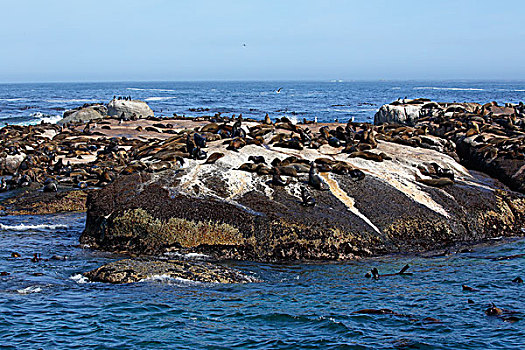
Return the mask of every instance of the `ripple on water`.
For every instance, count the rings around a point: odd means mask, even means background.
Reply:
[[[230,262],[232,267],[259,277],[265,282],[239,285],[205,284],[166,280],[161,276],[146,283],[111,285],[100,283],[87,283],[82,273],[121,257],[80,247],[77,240],[84,226],[83,214],[35,218],[3,217],[2,223],[9,226],[59,224],[69,228],[47,228],[25,231],[1,230],[4,255],[0,257],[0,271],[8,271],[11,275],[2,277],[0,291],[0,346],[56,348],[86,347],[101,348],[233,348],[423,348],[434,349],[467,348],[473,349],[502,348],[521,349],[525,333],[522,320],[512,324],[484,314],[484,310],[493,302],[499,307],[519,312],[518,317],[523,318],[525,310],[523,302],[524,285],[510,282],[524,270],[525,257],[496,260],[497,257],[518,256],[525,246],[525,241],[500,242],[497,246],[480,247],[469,253],[429,258],[407,257],[386,257],[343,263],[317,264],[267,264],[248,262]],[[374,266],[382,273],[395,273],[408,262],[414,275],[383,277],[376,281],[363,276]],[[33,263],[29,260],[36,251],[46,260],[54,255],[69,256],[64,260],[52,260]],[[388,308],[396,314],[354,314],[357,310]],[[463,283],[480,290],[475,292],[462,291]],[[17,259],[10,258],[12,250],[23,256]],[[475,304],[466,303],[470,298]]]

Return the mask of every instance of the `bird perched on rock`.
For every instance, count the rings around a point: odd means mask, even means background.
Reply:
[[[195,145],[201,148],[206,148],[206,137],[203,136],[197,133],[194,134],[194,139]]]
[[[192,139],[190,135],[191,134],[188,134],[186,140],[186,150],[188,154],[189,154],[191,158],[193,154],[193,150],[195,146],[195,142]]]
[[[197,146],[193,148],[191,155],[192,158],[196,160],[203,160],[207,158],[207,153],[200,148],[200,147]]]
[[[279,169],[275,168],[273,169],[275,169],[274,173],[272,177],[272,184],[278,186],[285,186],[289,183],[289,179],[285,181],[280,175],[280,173]]]
[[[300,203],[304,206],[315,206],[316,202],[314,198],[311,195],[311,194],[305,186],[301,186],[301,195],[302,203]]]

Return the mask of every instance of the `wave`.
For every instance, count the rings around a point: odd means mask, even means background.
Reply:
[[[18,289],[17,292],[20,294],[26,295],[27,294],[37,293],[42,291],[42,288],[38,286],[30,286],[22,289]]]
[[[51,115],[45,114],[38,112],[34,113],[31,113],[30,116],[39,119],[35,122],[39,123],[41,122],[54,124],[61,120],[64,117],[61,115]]]
[[[483,91],[486,89],[478,88],[470,88],[450,87],[415,87],[412,89],[417,90],[440,90],[459,91]]]
[[[31,120],[27,120],[20,122],[15,121],[13,124],[22,125],[33,125],[38,124],[42,122],[46,123],[55,124],[63,118],[63,116],[61,115],[54,115],[44,114],[40,112],[36,112],[29,115],[32,119]],[[9,117],[5,118],[0,118],[1,119],[11,119],[10,115]]]
[[[205,254],[197,253],[190,253],[182,254],[178,252],[167,252],[163,254],[171,257],[183,258],[184,259],[201,260],[205,260],[210,258],[210,256]]]
[[[100,102],[100,100],[92,99],[48,99],[50,100],[45,100],[45,102],[52,103],[67,103],[71,102],[80,103],[93,103]]]
[[[177,97],[171,96],[169,97],[150,97],[143,99],[146,101],[160,101],[165,100],[174,99]]]
[[[181,285],[200,285],[204,284],[202,282],[194,281],[191,280],[178,277],[172,277],[166,274],[162,274],[160,275],[153,275],[140,280],[139,282],[166,282],[170,284]]]
[[[89,279],[81,274],[77,274],[72,276],[69,278],[79,284],[90,283]]]
[[[0,98],[0,101],[14,102],[19,101],[26,101],[29,99],[25,98]]]
[[[140,91],[152,91],[169,92],[175,92],[176,90],[171,89],[167,89],[149,88],[126,88],[127,90]]]
[[[68,225],[58,224],[52,225],[54,224],[50,224],[28,225],[23,224],[15,225],[5,225],[1,223],[0,224],[0,230],[24,231],[33,230],[53,230],[61,228],[68,228]]]

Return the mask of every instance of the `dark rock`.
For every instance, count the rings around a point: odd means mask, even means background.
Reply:
[[[116,284],[137,282],[145,280],[165,277],[199,282],[212,283],[243,283],[258,282],[257,279],[246,275],[236,270],[219,265],[215,265],[208,262],[200,261],[176,260],[125,259],[107,264],[97,269],[84,273],[84,274],[90,281],[112,283]]]

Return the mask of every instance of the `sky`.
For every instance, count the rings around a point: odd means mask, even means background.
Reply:
[[[486,0],[375,0],[345,1],[245,0],[231,1],[209,0],[104,0],[75,1],[49,0],[0,0],[0,82],[94,81],[249,80],[446,80],[525,80],[525,26],[522,21],[525,5],[524,0],[502,0],[497,2]]]

